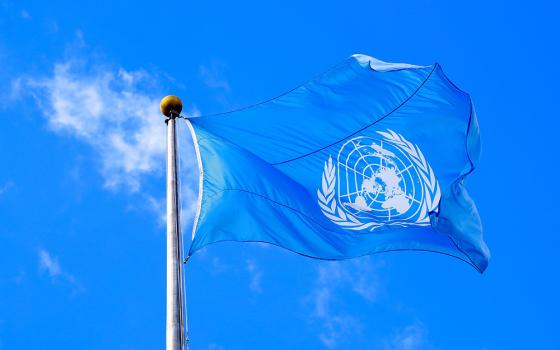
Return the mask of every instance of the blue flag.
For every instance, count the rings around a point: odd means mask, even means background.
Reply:
[[[445,75],[440,65],[422,66],[388,63],[363,55],[354,55],[320,76],[276,98],[236,111],[188,119],[200,167],[200,197],[189,255],[209,244],[222,241],[267,242],[306,256],[323,259],[344,259],[386,251],[409,250],[438,252],[464,260],[482,272],[488,267],[489,251],[483,240],[481,222],[476,208],[464,187],[465,178],[474,170],[479,154],[479,131],[476,116],[470,96],[456,87]]]

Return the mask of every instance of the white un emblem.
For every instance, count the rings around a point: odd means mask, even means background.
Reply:
[[[433,171],[419,148],[391,129],[386,132],[377,131],[382,138],[359,136],[352,139],[343,144],[338,154],[335,165],[330,155],[324,167],[321,186],[317,192],[319,204],[323,213],[334,223],[351,230],[373,230],[384,225],[417,225],[422,226],[429,225],[429,213],[437,211],[440,198],[440,188]]]

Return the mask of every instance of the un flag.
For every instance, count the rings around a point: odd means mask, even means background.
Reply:
[[[464,260],[482,272],[488,267],[489,251],[482,238],[482,228],[478,213],[464,186],[465,178],[474,170],[479,154],[479,129],[470,96],[456,87],[445,75],[440,65],[422,66],[388,63],[363,55],[354,55],[320,76],[274,99],[232,112],[189,119],[200,168],[200,196],[189,255],[208,244],[223,241],[267,242],[310,257],[325,259],[343,259],[386,251],[415,250],[438,252]]]

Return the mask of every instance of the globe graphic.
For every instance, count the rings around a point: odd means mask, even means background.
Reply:
[[[355,216],[364,220],[396,224],[414,221],[419,214],[424,194],[419,175],[409,155],[394,143],[365,136],[360,136],[347,141],[341,148],[337,158],[338,178],[338,199],[344,209]]]

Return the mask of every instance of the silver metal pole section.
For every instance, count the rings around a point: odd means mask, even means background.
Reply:
[[[180,233],[178,205],[177,172],[176,141],[176,121],[173,115],[166,121],[168,130],[167,141],[168,142],[167,149],[167,271],[166,322],[166,350],[183,350],[183,317],[181,283],[182,275],[181,277]]]

